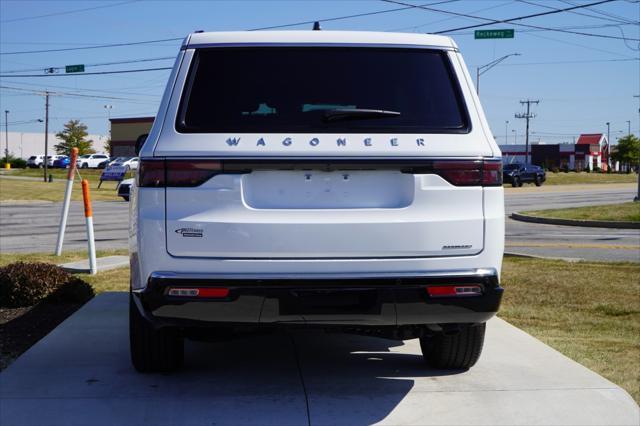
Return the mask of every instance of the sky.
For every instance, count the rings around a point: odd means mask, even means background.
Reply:
[[[87,125],[90,134],[108,135],[108,117],[154,116],[169,74],[168,70],[92,75],[65,75],[64,70],[45,76],[45,68],[85,64],[85,73],[171,67],[183,38],[194,30],[217,31],[242,30],[299,23],[282,30],[312,29],[306,21],[320,20],[323,30],[391,31],[424,33],[444,31],[457,42],[472,75],[476,76],[476,68],[507,55],[515,53],[482,75],[480,97],[490,125],[498,143],[524,143],[525,120],[513,116],[524,111],[520,100],[540,100],[539,104],[532,105],[531,140],[549,143],[571,142],[581,133],[606,133],[609,121],[612,142],[628,133],[628,120],[632,133],[640,134],[640,81],[640,3],[636,0],[618,0],[586,8],[516,21],[529,27],[502,22],[478,29],[515,29],[514,39],[474,40],[474,29],[455,29],[497,19],[501,20],[592,3],[598,0],[421,0],[397,0],[323,1],[122,1],[56,1],[0,0],[0,126],[4,130],[5,110],[9,110],[8,125],[10,132],[43,132],[43,124],[36,120],[44,118],[44,100],[39,91],[48,90],[59,94],[50,98],[50,131],[57,133],[69,119],[78,119]],[[122,46],[86,49],[92,45],[126,44]],[[37,53],[33,51],[71,48],[76,50]],[[129,44],[141,41],[175,39],[147,44]],[[336,20],[328,19],[359,14],[368,15]],[[406,5],[425,5],[437,10],[427,10]],[[38,75],[34,77],[7,77],[11,75]]]

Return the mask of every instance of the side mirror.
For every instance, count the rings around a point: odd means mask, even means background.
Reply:
[[[138,156],[148,136],[148,134],[145,134],[138,137],[135,144],[135,152],[136,156]]]

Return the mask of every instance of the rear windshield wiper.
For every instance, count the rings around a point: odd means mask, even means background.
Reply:
[[[324,121],[327,122],[350,120],[358,120],[384,118],[395,117],[401,116],[401,112],[394,111],[370,109],[348,108],[337,108],[324,111]]]

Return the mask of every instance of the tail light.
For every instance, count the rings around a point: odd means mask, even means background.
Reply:
[[[477,285],[445,285],[443,286],[430,286],[426,288],[427,292],[430,297],[458,297],[479,296],[482,294],[482,290],[481,286]]]
[[[458,186],[502,186],[502,164],[500,160],[465,160],[459,161],[455,160],[453,161],[434,161],[433,166],[433,173],[437,174],[453,185]]]
[[[143,187],[195,187],[200,185],[222,171],[222,162],[215,160],[142,160],[140,165],[138,186]]]
[[[389,159],[373,161],[369,160],[335,160],[328,163],[324,160],[277,160],[265,159],[260,161],[230,160],[163,160],[144,160],[140,162],[138,177],[138,187],[197,187],[217,174],[224,173],[249,173],[256,167],[278,170],[292,170],[317,167],[326,170],[352,170],[391,169],[413,174],[436,174],[456,186],[502,186],[502,164],[500,160],[487,160],[483,159],[467,160],[394,160]]]

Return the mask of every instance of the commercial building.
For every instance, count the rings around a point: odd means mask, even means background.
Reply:
[[[529,163],[549,169],[565,169],[578,171],[599,169],[607,170],[609,162],[609,144],[605,134],[581,134],[575,143],[550,144],[542,143],[533,143],[529,145]],[[500,145],[504,164],[519,163],[525,163],[526,159],[525,144],[513,145]],[[617,165],[612,165],[613,169],[617,171]]]
[[[9,154],[20,158],[27,159],[31,156],[36,155],[44,155],[45,138],[44,133],[28,132],[8,132],[8,148]],[[108,137],[101,135],[92,134],[87,136],[88,139],[93,141],[92,147],[97,153],[101,153],[105,152],[105,144]],[[54,146],[60,143],[60,140],[56,138],[55,133],[48,133],[48,144],[47,155],[52,155],[56,154]],[[4,130],[0,134],[0,152],[3,157],[7,146]]]

